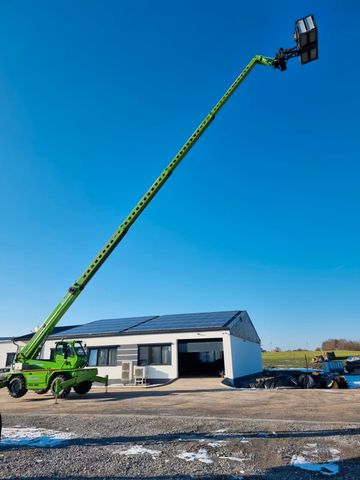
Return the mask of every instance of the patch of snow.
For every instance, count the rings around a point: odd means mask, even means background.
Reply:
[[[129,455],[141,455],[148,454],[154,456],[158,456],[161,452],[161,451],[149,449],[144,447],[141,445],[135,445],[126,450],[122,450],[118,449],[113,451],[112,453],[114,454]]]
[[[326,463],[309,463],[303,456],[299,455],[293,455],[291,460],[290,465],[309,471],[318,472],[326,476],[330,476],[335,475],[339,473],[339,466],[335,463],[330,462]]]
[[[360,375],[344,375],[344,377],[349,389],[359,389],[360,387]]]
[[[222,440],[218,440],[220,441],[211,442],[207,443],[208,446],[212,447],[216,448],[214,447],[219,447],[223,446],[229,442]]]
[[[177,441],[182,442],[195,442],[193,441],[203,442],[203,443],[208,441],[208,439],[204,438],[196,438],[196,436],[194,435],[192,435],[187,438],[183,438],[179,437],[177,440]]]
[[[306,457],[307,456],[313,457],[317,457],[319,453],[318,446],[318,444],[316,443],[307,443],[309,444],[305,444],[306,449],[302,451],[302,455]]]
[[[339,467],[336,462],[340,461],[340,451],[334,448],[319,448],[317,443],[309,443],[305,445],[306,450],[303,450],[302,455],[293,455],[291,460],[290,465],[309,471],[318,472],[326,476],[330,476],[335,475],[339,473]],[[330,458],[328,462],[322,463],[317,463],[316,461],[320,451],[324,454],[324,451],[328,453]]]
[[[73,437],[73,434],[69,432],[64,432],[41,428],[27,427],[21,427],[18,426],[14,427],[4,427],[2,430],[2,438],[0,444],[0,448],[4,448],[24,446],[43,448],[50,448],[58,446]]]
[[[230,456],[221,456],[218,458],[225,459],[238,462],[243,462],[247,459],[238,457]],[[241,473],[243,473],[242,471]]]
[[[332,461],[335,462],[339,461],[340,459],[340,451],[334,448],[329,448],[329,452],[332,458]]]
[[[204,449],[199,449],[197,453],[193,452],[184,452],[176,456],[179,458],[188,461],[193,461],[197,460],[203,463],[210,464],[214,461],[210,459],[206,450]]]
[[[302,454],[305,456],[308,456],[317,457],[318,453],[319,452],[315,451],[303,450]]]

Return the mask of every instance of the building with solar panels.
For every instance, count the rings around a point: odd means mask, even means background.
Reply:
[[[163,383],[179,377],[204,376],[223,376],[233,383],[238,379],[245,376],[258,373],[262,370],[260,339],[246,311],[228,311],[222,312],[195,313],[99,320],[78,326],[60,327],[45,343],[42,354],[42,358],[50,358],[54,354],[55,342],[61,339],[78,339],[83,341],[87,348],[88,362],[90,366],[97,366],[101,376],[109,375],[110,384],[131,383],[134,368],[141,367],[146,383]],[[13,352],[7,352],[7,357],[0,352],[0,362],[8,362]],[[24,343],[26,337],[20,337]],[[0,363],[0,367],[6,366]]]

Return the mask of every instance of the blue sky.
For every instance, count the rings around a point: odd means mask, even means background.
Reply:
[[[41,323],[210,109],[254,54],[274,55],[279,46],[292,46],[293,20],[314,12],[320,31],[320,60],[302,67],[295,58],[284,73],[259,65],[251,74],[60,323],[77,324],[101,318],[184,312],[247,309],[266,348],[315,347],[328,337],[360,338],[360,263],[358,119],[359,111],[358,22],[360,6],[357,1],[309,1],[159,1],[83,1],[71,2],[2,2],[0,6],[0,246],[1,336],[25,333]]]

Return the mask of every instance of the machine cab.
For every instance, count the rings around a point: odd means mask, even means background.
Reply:
[[[53,361],[57,364],[59,368],[63,368],[65,366],[68,368],[80,368],[87,365],[87,355],[81,341],[72,341],[63,341],[57,342],[55,346],[55,350],[53,356]]]

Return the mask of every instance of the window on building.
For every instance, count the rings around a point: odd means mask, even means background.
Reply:
[[[11,366],[13,363],[15,359],[16,353],[7,353],[6,360],[6,367]]]
[[[91,366],[117,366],[117,347],[97,347],[95,348],[88,348],[88,364]]]
[[[138,348],[138,363],[140,366],[153,365],[171,365],[171,345],[167,344],[162,344],[160,345],[140,345]]]

